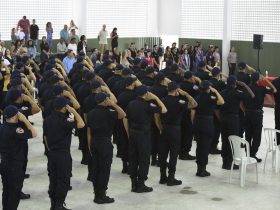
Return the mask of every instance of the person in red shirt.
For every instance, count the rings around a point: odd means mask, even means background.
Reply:
[[[145,60],[147,61],[149,67],[150,66],[154,66],[154,59],[155,58],[151,57],[151,53],[152,52],[148,51],[145,56]]]
[[[22,28],[23,31],[25,35],[25,43],[27,44],[29,39],[30,29],[30,24],[29,19],[25,18],[27,17],[25,16],[24,15],[22,19],[18,21],[17,29]]]

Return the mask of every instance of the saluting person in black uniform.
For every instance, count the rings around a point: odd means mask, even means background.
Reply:
[[[110,100],[106,93],[97,93],[95,96],[95,100],[98,105],[94,109],[88,113],[87,120],[88,134],[88,138],[90,150],[92,155],[93,185],[95,195],[94,202],[98,204],[112,203],[115,200],[106,195],[106,190],[108,189],[108,185],[113,155],[113,146],[111,140],[111,135],[112,137],[114,127],[117,119],[122,119],[125,117],[125,113],[114,101]]]
[[[221,105],[225,102],[222,97],[217,90],[211,87],[211,83],[207,80],[204,80],[201,84],[202,93],[195,99],[199,106],[192,110],[192,119],[194,123],[194,132],[196,137],[197,143],[196,155],[197,165],[197,171],[196,176],[203,177],[210,176],[210,173],[206,171],[206,166],[208,163],[208,157],[210,150],[212,139],[214,134],[213,119],[214,110],[216,105]]]
[[[280,130],[280,77],[278,77],[278,78],[272,81],[272,83],[275,87],[278,90],[276,91],[278,92],[274,93],[275,103],[274,111],[275,121],[275,129]],[[280,142],[280,135],[279,133],[275,134],[277,135],[277,143],[279,146]]]
[[[237,81],[236,77],[232,75],[232,76],[228,77],[226,89],[221,92],[222,97],[224,98],[225,103],[220,107],[221,125],[222,148],[221,155],[223,159],[223,163],[222,168],[230,171],[232,164],[232,154],[230,145],[228,137],[231,135],[239,135],[239,115],[240,103],[248,99],[248,100],[253,99],[254,95],[249,87],[243,82]],[[238,169],[238,165],[234,165],[234,169]]]
[[[19,112],[16,106],[10,105],[4,109],[3,115],[5,119],[4,123],[0,127],[0,155],[1,153],[0,171],[2,179],[3,188],[2,199],[2,210],[17,210],[20,200],[21,189],[22,189],[25,172],[24,169],[25,161],[26,157],[25,157],[23,145],[22,141],[27,141],[27,139],[33,138],[37,136],[37,133],[25,116]]]
[[[257,152],[261,142],[262,129],[263,125],[263,108],[264,98],[266,94],[272,94],[277,92],[276,88],[264,77],[257,72],[256,72],[251,75],[251,85],[249,85],[249,86],[255,95],[255,97],[251,100],[246,100],[244,104],[245,108],[245,137],[246,141],[248,141],[250,145],[250,156],[256,159],[258,163],[262,161],[263,160],[257,157],[256,156]],[[257,85],[260,80],[264,80],[264,81],[269,89],[265,87]]]
[[[68,105],[68,100],[63,96],[56,98],[54,102],[54,110],[51,115],[46,118],[43,124],[44,133],[45,135],[46,145],[48,149],[48,173],[50,182],[48,191],[51,202],[51,210],[67,210],[64,204],[70,185],[70,180],[72,168],[72,160],[71,156],[70,149],[72,134],[72,130],[75,128],[81,128],[85,125],[82,119],[75,109]]]
[[[167,112],[166,108],[159,98],[153,94],[149,92],[146,86],[143,85],[136,88],[136,92],[138,96],[138,98],[130,102],[126,110],[127,116],[124,120],[124,125],[129,137],[129,173],[131,178],[132,184],[132,192],[142,193],[145,192],[150,192],[154,189],[145,185],[145,182],[148,178],[148,174],[150,158],[150,151],[151,143],[150,139],[151,131],[151,121],[155,113],[165,113]],[[151,102],[153,99],[155,103]]]
[[[194,108],[198,105],[193,98],[189,94],[185,92],[180,89],[176,82],[172,82],[168,84],[168,95],[162,99],[163,104],[165,105],[168,111],[160,116],[161,134],[161,138],[159,142],[159,151],[160,171],[161,175],[160,180],[160,184],[167,184],[168,186],[181,185],[182,181],[176,179],[175,176],[178,154],[180,150],[181,132],[181,122],[184,112],[189,108]],[[168,154],[169,154],[168,174],[168,178],[166,174],[167,162]],[[180,99],[179,94],[181,97]]]

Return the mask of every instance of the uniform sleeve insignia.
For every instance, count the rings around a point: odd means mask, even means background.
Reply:
[[[20,127],[19,126],[16,130],[16,133],[21,134],[25,133],[24,132],[24,129],[23,129]]]

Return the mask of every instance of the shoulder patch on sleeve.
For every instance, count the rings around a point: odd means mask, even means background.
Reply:
[[[21,134],[25,133],[24,132],[24,129],[20,127],[19,126],[16,130],[16,133]]]
[[[186,101],[184,100],[179,100],[179,103],[182,104],[186,104]]]
[[[74,115],[71,113],[70,113],[67,119],[68,122],[74,122]]]
[[[21,110],[25,111],[29,109],[28,107],[24,106],[20,108],[22,109]]]
[[[213,96],[211,96],[212,101],[213,100],[217,99],[217,97]]]
[[[194,90],[198,90],[200,88],[196,85],[194,85],[193,88]]]
[[[150,103],[150,106],[153,107],[157,107],[154,103]]]
[[[116,110],[113,109],[109,109],[109,111],[114,112]]]

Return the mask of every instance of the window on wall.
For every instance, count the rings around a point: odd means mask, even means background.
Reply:
[[[223,11],[224,7],[223,0],[182,0],[181,19],[181,38],[191,38],[212,39],[222,39],[223,35]]]
[[[46,23],[51,22],[54,30],[53,34],[53,38],[56,39],[60,37],[59,33],[63,26],[65,24],[69,25],[72,18],[72,1],[68,0],[50,0],[46,1],[30,0],[16,0],[12,1],[5,0],[1,0],[0,15],[0,19],[1,21],[0,26],[1,40],[11,40],[11,29],[17,26],[18,22],[25,14],[32,24],[32,19],[36,19],[37,24],[40,29],[39,33],[39,37],[46,36]]]
[[[280,42],[280,0],[233,0],[232,11],[232,40],[236,40],[253,41],[253,34],[264,34],[264,41],[269,42]]]
[[[108,32],[110,33],[114,27],[118,27],[118,33],[120,37],[143,37],[147,36],[149,32],[148,17],[148,10],[149,0],[134,1],[130,0],[95,0],[93,1],[88,1],[87,6],[87,37],[96,38],[98,34],[101,29],[103,24],[106,24]]]

